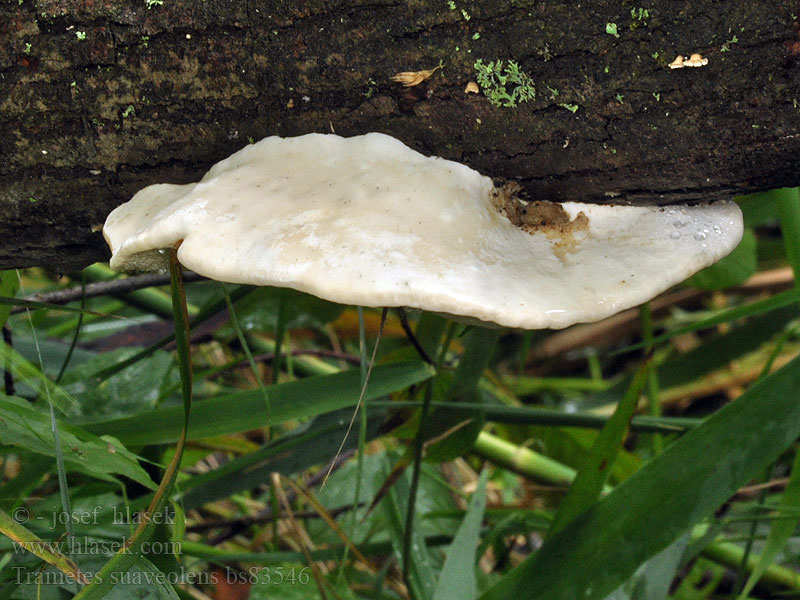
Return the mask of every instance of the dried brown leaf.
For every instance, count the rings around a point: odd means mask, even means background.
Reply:
[[[438,69],[442,68],[442,64],[440,64],[433,69],[410,72],[401,72],[397,73],[390,78],[392,81],[400,83],[405,87],[412,87],[418,85],[432,76]]]

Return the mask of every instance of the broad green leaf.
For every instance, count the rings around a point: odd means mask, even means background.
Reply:
[[[689,541],[690,537],[687,533],[639,567],[633,576],[605,600],[665,600],[668,596],[670,586],[674,579]]]
[[[19,288],[19,278],[15,270],[0,271],[0,298],[6,298],[12,301]],[[4,325],[11,311],[12,306],[9,304],[0,304],[0,329]]]
[[[251,567],[244,573],[229,569],[225,571],[225,576],[232,583],[237,583],[237,574],[239,583],[247,583],[251,584],[248,600],[271,600],[279,598],[283,600],[308,600],[320,598],[320,593],[311,568],[307,564],[299,563],[286,563],[274,562],[274,563],[258,567]],[[341,600],[349,600],[354,598],[344,579],[336,585],[336,596],[330,594],[330,599],[335,597]]]
[[[37,454],[20,453],[20,470],[17,476],[4,481],[2,485],[2,495],[0,495],[0,510],[10,511],[23,498],[30,497],[35,489],[44,479],[54,466],[54,462],[51,457]]]
[[[70,412],[77,404],[76,400],[59,386],[53,382],[38,368],[22,356],[4,341],[0,341],[0,364],[4,364],[17,379],[26,383],[35,389],[39,389],[41,394],[50,402],[65,414]]]
[[[553,600],[581,598],[587,600],[602,599],[629,578],[640,564],[666,547],[695,524],[708,516],[740,487],[783,452],[800,434],[800,362],[800,357],[754,385],[735,401],[727,405],[668,447],[658,456],[559,532],[548,538],[537,552],[505,576],[502,581],[483,596],[484,600],[516,599],[528,593],[530,581],[535,581],[541,597]]]
[[[714,264],[702,270],[687,280],[688,285],[704,290],[718,290],[738,285],[742,283],[755,273],[757,266],[757,240],[751,229],[746,229],[738,246],[726,257]]]
[[[773,520],[770,530],[759,560],[755,568],[751,573],[738,599],[741,600],[745,599],[778,554],[784,547],[794,532],[800,518],[800,513],[796,512],[800,505],[800,451],[795,456],[789,481],[781,499],[778,511],[783,509],[790,515],[795,514],[794,518],[787,517]]]
[[[40,369],[52,378],[56,377],[67,356],[70,346],[62,341],[37,335],[37,344],[33,339],[30,326],[26,323],[12,325],[13,341],[13,348],[27,359],[38,361],[41,356]],[[76,346],[72,353],[69,365],[72,369],[95,357],[95,353]],[[74,335],[74,327],[69,333]]]
[[[559,506],[551,526],[550,535],[555,534],[595,502],[601,493],[606,482],[611,468],[623,444],[629,428],[630,421],[637,406],[640,395],[645,385],[649,366],[646,364],[639,369],[627,391],[619,403],[613,415],[597,436],[588,454],[585,464],[581,466],[566,496]]]
[[[113,588],[104,596],[104,600],[128,600],[132,598],[139,600],[179,600],[178,596],[170,582],[173,581],[177,582],[181,581],[182,572],[172,573],[166,573],[161,571],[144,556],[138,555],[134,562],[126,572],[114,574],[116,582]],[[190,582],[191,577],[183,577]]]
[[[76,426],[59,421],[60,443],[65,463],[69,469],[89,474],[97,478],[109,481],[113,480],[113,475],[123,475],[149,488],[154,487],[150,478],[138,463],[136,455],[127,450],[119,441],[110,436],[97,437]],[[17,398],[0,395],[0,444],[15,447],[48,456],[55,456],[50,420],[47,414],[33,409],[24,401]]]
[[[80,404],[74,418],[88,417],[93,419],[119,417],[152,410],[157,406],[164,387],[178,383],[178,374],[172,357],[169,353],[160,350],[147,357],[141,359],[123,371],[115,374],[100,383],[94,381],[93,374],[125,359],[138,352],[132,348],[122,348],[97,355],[67,371],[61,382],[63,389],[73,395]]]
[[[745,226],[755,228],[766,225],[774,225],[778,220],[778,212],[777,203],[783,193],[783,189],[776,189],[748,194],[736,197],[735,200],[742,210]]]
[[[777,205],[780,218],[782,236],[787,258],[793,270],[796,282],[800,276],[800,188],[784,188],[772,191],[778,198]]]
[[[20,548],[28,551],[45,561],[53,565],[65,574],[69,576],[72,581],[85,581],[85,576],[71,559],[61,553],[55,545],[43,540],[19,523],[7,513],[0,511],[0,532],[12,540]]]
[[[476,551],[480,538],[481,526],[486,503],[486,487],[488,479],[488,473],[485,469],[481,474],[478,485],[462,522],[450,546],[434,593],[433,600],[471,600],[477,596],[477,585],[475,572],[476,564]]]
[[[289,420],[300,420],[353,405],[357,402],[360,390],[360,373],[357,369],[331,375],[318,376],[267,387],[271,402],[271,415],[265,412],[263,391],[259,389],[233,393],[195,403],[187,439],[196,439],[249,430],[269,423],[273,425]],[[128,417],[87,423],[82,426],[90,432],[104,432],[115,436],[127,445],[162,444],[177,441],[183,422],[183,407],[169,406]],[[374,368],[365,400],[374,399],[428,379],[434,372],[430,366],[420,362],[405,362],[379,366]]]

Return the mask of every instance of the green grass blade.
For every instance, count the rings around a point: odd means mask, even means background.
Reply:
[[[610,420],[608,416],[584,412],[567,413],[562,410],[533,406],[507,406],[468,402],[443,402],[433,402],[432,407],[437,409],[468,410],[482,411],[487,422],[526,425],[546,425],[560,427],[600,429]],[[630,430],[640,433],[662,433],[667,434],[682,433],[697,426],[702,422],[702,418],[684,417],[653,417],[646,415],[636,415],[631,419]],[[394,407],[399,408],[417,408],[422,405],[420,401],[372,401],[372,406],[376,408]]]
[[[796,400],[800,391],[800,358],[795,360],[754,385],[735,401],[727,405],[667,448],[658,456],[558,533],[547,539],[539,551],[507,575],[483,596],[483,600],[515,599],[527,595],[531,581],[535,581],[540,597],[555,600],[581,598],[587,600],[602,599],[628,579],[640,564],[666,547],[692,526],[708,516],[740,487],[783,452],[800,434],[800,404]]]
[[[465,351],[460,359],[454,376],[453,383],[447,394],[447,400],[458,401],[464,399],[472,394],[484,372],[488,368],[491,358],[495,351],[502,332],[500,329],[482,328],[475,327],[465,338]]]
[[[171,294],[171,305],[178,361],[181,383],[182,400],[184,411],[184,419],[182,437],[185,437],[188,426],[192,395],[192,373],[190,339],[190,322],[181,268],[177,258],[177,249],[172,248],[170,256]],[[230,300],[226,293],[226,300]]]
[[[180,264],[177,259],[177,250],[173,248],[170,254],[170,263],[172,303],[177,353],[182,385],[183,409],[183,425],[174,454],[149,505],[141,517],[141,522],[119,551],[103,566],[92,581],[75,596],[75,600],[98,600],[104,597],[114,585],[115,577],[127,571],[139,558],[139,551],[143,543],[148,540],[160,519],[152,517],[165,509],[178,474],[185,444],[191,407],[192,386],[191,359],[189,340],[189,320]]]
[[[490,405],[480,403],[450,402],[434,402],[433,407],[437,409],[452,410],[482,410],[486,421],[500,423],[526,425],[546,425],[560,427],[572,427],[600,429],[608,422],[609,417],[588,412],[567,413],[561,410],[534,406],[512,406]],[[688,417],[653,417],[646,415],[636,415],[631,421],[630,430],[641,433],[681,433],[695,427],[701,423],[703,419]],[[391,404],[397,406],[420,406],[418,401],[396,401]],[[372,402],[375,407],[385,406],[384,401]]]
[[[268,415],[271,413],[270,404],[270,399],[258,367],[253,356],[246,338],[242,330],[227,288],[223,282],[222,287],[231,325],[250,365],[253,374],[256,378],[263,395],[265,408]]]
[[[659,395],[659,383],[657,363],[653,360],[647,372],[646,392],[649,408],[649,414],[654,417],[660,417],[662,412]],[[649,303],[645,303],[640,306],[640,319],[642,334],[642,338],[646,345],[645,350],[646,355],[652,355],[653,351],[653,321],[651,309]],[[663,438],[659,435],[652,435],[650,441],[653,455],[659,454],[663,448]]]
[[[737,600],[744,600],[779,553],[784,547],[793,533],[800,518],[800,514],[795,518],[774,519],[758,563],[751,573],[745,586]],[[796,509],[800,506],[800,451],[795,456],[789,481],[780,502],[779,511],[783,509],[789,510]]]
[[[86,578],[75,563],[65,556],[53,545],[37,536],[17,522],[10,515],[0,510],[0,532],[10,538],[14,543],[54,566],[70,577],[70,579],[81,583],[85,582]]]
[[[11,302],[14,302],[14,298],[19,288],[19,278],[15,270],[8,270],[4,271],[0,271],[0,300],[11,301],[7,303],[0,302],[0,327],[4,326],[11,311]]]
[[[142,571],[145,576],[144,580],[149,584],[148,587],[153,586],[157,591],[157,596],[158,600],[181,600],[173,587],[168,580],[175,578],[163,573],[150,561],[140,554],[136,559],[132,566],[136,567]]]
[[[278,383],[281,369],[281,354],[286,332],[287,320],[287,300],[286,295],[282,289],[278,299],[277,319],[274,334],[275,348],[274,357],[272,361],[272,384]]]
[[[59,421],[58,426],[60,445],[65,465],[71,470],[87,474],[102,480],[113,480],[113,475],[123,475],[147,487],[153,488],[153,484],[146,472],[139,466],[137,457],[111,436],[97,437],[76,426]],[[0,444],[10,447],[15,447],[46,456],[55,457],[55,450],[50,420],[47,413],[35,410],[22,400],[0,394]]]
[[[484,414],[482,409],[469,411],[459,409],[451,410],[431,410],[428,416],[424,410],[420,420],[419,441],[441,438],[434,442],[427,444],[425,450],[425,460],[442,462],[453,459],[469,451],[473,445],[484,424]],[[479,389],[482,378],[496,350],[502,330],[477,327],[473,327],[463,337],[464,349],[452,378],[452,382],[444,393],[444,400],[454,403],[465,403],[480,404],[483,399]],[[444,350],[438,353],[442,358]]]
[[[38,388],[40,393],[57,408],[65,414],[69,413],[73,408],[77,407],[77,400],[59,386],[53,382],[36,366],[3,341],[0,341],[0,364],[4,365],[19,381],[23,381],[32,387]]]
[[[106,313],[92,310],[81,307],[74,307],[61,304],[56,304],[6,296],[4,293],[0,297],[0,315],[7,309],[9,313],[12,307],[19,307],[31,310],[38,310],[42,309],[65,312],[76,313],[84,315],[90,315],[98,317],[124,319],[124,317],[119,317]]]
[[[357,404],[360,387],[360,373],[357,368],[342,373],[313,377],[266,387],[271,399],[270,423],[274,425],[289,420],[304,419]],[[193,417],[189,429],[188,440],[246,431],[266,423],[262,390],[247,390],[197,402],[193,409]],[[170,406],[123,418],[86,423],[82,426],[89,432],[105,432],[115,436],[128,446],[174,443],[180,434],[182,418],[180,407]],[[418,361],[394,363],[375,367],[365,396],[366,400],[374,399],[430,378],[435,373],[430,366]]]
[[[780,218],[782,235],[787,258],[792,267],[795,278],[795,288],[800,274],[800,188],[785,188],[772,191],[777,198],[777,207]],[[788,541],[795,529],[800,518],[786,518],[773,521],[761,556],[738,597],[739,600],[744,600]],[[780,509],[790,510],[800,505],[800,452],[795,457],[788,484],[781,499]],[[772,364],[789,336],[793,334],[793,329],[788,329],[778,341],[762,373],[762,377],[770,371]],[[748,541],[742,563],[747,564],[752,541]],[[757,523],[754,519],[751,529],[751,535],[755,532]]]
[[[360,413],[357,451],[356,458],[356,478],[349,524],[349,535],[351,539],[355,538],[359,522],[357,518],[358,514],[358,508],[362,493],[362,488],[364,468],[364,457],[367,438],[367,407],[365,403]],[[367,340],[363,306],[357,306],[359,332],[360,380],[362,392],[366,389],[369,371],[375,359],[370,360],[367,351]],[[345,554],[345,559],[340,564],[338,577],[341,579],[344,575],[345,562],[347,557]],[[381,325],[381,333],[385,323],[385,314],[385,308]],[[376,339],[375,349],[377,352],[378,342]]]
[[[599,497],[607,480],[612,465],[627,435],[630,421],[648,377],[649,364],[645,364],[637,372],[629,388],[612,416],[598,435],[591,448],[586,463],[579,469],[575,479],[554,517],[549,534],[555,534],[591,506]]]
[[[722,311],[709,317],[687,325],[678,327],[651,340],[653,344],[659,344],[680,335],[713,327],[740,319],[759,315],[796,303],[800,300],[800,289],[791,289],[777,294],[769,298]],[[613,356],[644,348],[646,342],[640,342],[612,352],[608,356]]]
[[[410,589],[412,596],[415,600],[428,600],[435,586],[435,575],[433,569],[429,550],[419,528],[415,527],[411,531],[411,545],[413,552],[409,553],[407,562],[403,564],[404,580]],[[403,549],[406,544],[406,527],[407,505],[400,499],[409,498],[410,488],[410,477],[407,472],[400,476],[381,502],[386,520],[388,533],[393,545],[395,558],[403,560]],[[391,475],[391,466],[387,463],[384,468],[383,474],[385,479]]]
[[[475,573],[476,563],[476,550],[480,540],[481,526],[486,505],[486,489],[488,478],[488,471],[484,470],[481,474],[477,487],[463,520],[449,549],[434,593],[433,600],[471,600],[477,596],[477,582]]]

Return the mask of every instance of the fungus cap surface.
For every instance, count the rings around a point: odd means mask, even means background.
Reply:
[[[210,278],[226,282],[291,287],[338,303],[368,306],[408,306],[522,329],[559,328],[578,322],[598,320],[645,301],[731,252],[742,236],[741,212],[732,201],[689,207],[644,207],[579,204],[526,203],[497,193],[490,179],[461,164],[420,154],[388,135],[372,133],[349,138],[314,133],[294,138],[269,137],[246,147],[213,166],[199,183],[184,185],[156,184],[145,188],[110,214],[103,229],[112,252],[111,268],[137,271],[163,269],[167,264],[163,250],[179,243],[178,258],[184,266]]]

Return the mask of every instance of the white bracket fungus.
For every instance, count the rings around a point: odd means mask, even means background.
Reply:
[[[708,64],[708,59],[704,57],[699,53],[695,53],[690,56],[691,57],[683,62],[684,66],[689,67],[700,67],[704,66]]]
[[[686,60],[682,55],[678,55],[673,62],[668,65],[671,69],[677,69],[687,67],[702,67],[708,64],[709,60],[698,53],[694,53]]]
[[[684,56],[682,55],[678,55],[668,66],[672,69],[676,69],[683,68],[684,66]]]
[[[339,303],[372,306],[408,306],[518,328],[561,328],[577,322],[598,320],[645,301],[727,254],[737,245],[742,233],[741,212],[733,202],[674,207],[646,207],[517,201],[510,186],[496,190],[491,180],[466,166],[436,157],[425,157],[385,134],[372,133],[349,138],[315,133],[293,138],[270,137],[248,146],[213,166],[199,183],[184,185],[157,184],[145,188],[109,215],[103,230],[112,251],[111,267],[120,270],[154,270],[166,266],[163,250],[179,243],[178,258],[184,266],[210,278],[227,282],[290,287]]]

